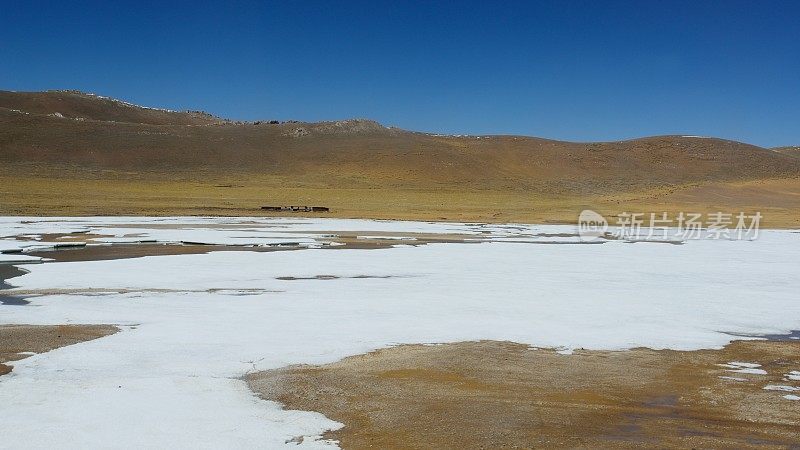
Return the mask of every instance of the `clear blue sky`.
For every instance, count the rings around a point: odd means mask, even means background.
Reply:
[[[201,109],[233,119],[297,119],[310,121],[362,117],[413,130],[475,134],[521,134],[576,141],[612,140],[659,134],[691,134],[719,136],[767,146],[800,145],[800,1],[686,1],[418,2],[316,2],[312,1],[250,2],[50,2],[0,0],[0,89],[16,90],[77,89],[125,99],[134,103],[178,109]]]

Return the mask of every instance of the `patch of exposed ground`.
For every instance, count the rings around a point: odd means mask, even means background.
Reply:
[[[620,448],[646,447],[669,448],[793,448],[800,440],[800,402],[791,399],[792,390],[800,384],[790,372],[800,370],[800,342],[736,341],[723,349],[688,352],[642,349],[626,351],[578,351],[568,356],[515,343],[484,341],[429,346],[409,345],[385,349],[322,366],[295,366],[248,375],[249,386],[265,399],[280,401],[288,409],[317,411],[346,426],[325,436],[340,441],[342,448],[518,448],[545,447]]]
[[[92,261],[122,259],[152,256],[199,254],[221,251],[244,251],[265,252],[307,249],[304,245],[283,243],[267,246],[209,244],[197,243],[162,243],[142,242],[140,243],[125,243],[63,246],[45,249],[38,249],[24,252],[25,255],[40,257],[57,262]],[[331,234],[331,237],[317,237],[323,249],[382,249],[401,244],[418,246],[435,243],[477,243],[483,241],[472,235],[440,235],[416,233],[385,233],[393,238],[378,236],[382,233],[371,233],[377,235],[364,238],[352,233],[346,233],[339,235]],[[86,236],[95,237],[99,235],[84,235],[83,241],[87,240]],[[2,272],[0,272],[0,282],[2,282]]]
[[[116,326],[109,325],[0,325],[0,376],[12,372],[13,366],[7,363],[25,358],[36,353],[43,353],[61,347],[95,339],[113,334],[120,330]]]

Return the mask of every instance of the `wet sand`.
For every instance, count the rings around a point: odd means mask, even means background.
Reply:
[[[260,397],[281,402],[288,409],[316,411],[344,424],[343,428],[324,437],[339,440],[342,448],[641,448],[796,448],[800,440],[800,401],[785,399],[800,382],[786,378],[789,372],[800,370],[800,343],[793,341],[736,341],[723,349],[688,352],[642,349],[616,352],[600,351],[576,351],[572,356],[509,342],[481,341],[430,346],[406,345],[355,356],[324,366],[297,366],[251,374],[246,378],[250,386]],[[760,364],[757,368],[724,364],[733,362]]]
[[[43,353],[57,348],[95,339],[113,334],[120,330],[116,326],[109,325],[0,325],[0,376],[12,371],[13,365],[7,363],[28,357],[32,353]]]

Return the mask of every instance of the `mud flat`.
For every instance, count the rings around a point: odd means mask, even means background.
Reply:
[[[246,381],[260,397],[282,403],[287,409],[317,411],[345,426],[324,437],[338,440],[342,448],[508,448],[557,447],[618,448],[648,447],[669,448],[795,448],[800,436],[800,342],[736,341],[721,350],[682,351],[638,349],[626,351],[577,351],[570,355],[508,342],[484,341],[436,345],[404,345],[351,357],[324,366],[302,365],[250,374]]]

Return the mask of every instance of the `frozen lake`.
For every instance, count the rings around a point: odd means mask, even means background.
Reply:
[[[679,244],[603,240],[584,244],[573,226],[501,225],[322,219],[228,218],[34,218],[0,217],[0,262],[16,263],[28,272],[7,280],[1,295],[20,295],[28,304],[0,304],[0,324],[119,324],[121,333],[63,348],[15,362],[13,372],[0,378],[0,448],[55,446],[65,448],[107,447],[110,441],[126,446],[192,448],[248,447],[279,448],[294,436],[307,436],[301,447],[328,448],[336,444],[313,438],[338,425],[315,412],[282,411],[279,405],[255,398],[240,377],[249,372],[303,363],[320,364],[383,347],[406,343],[437,343],[487,339],[504,340],[560,349],[627,349],[640,346],[686,350],[721,347],[741,335],[781,335],[800,329],[800,233],[764,230],[755,241],[693,240]],[[47,252],[61,245],[134,246],[138,244],[207,244],[208,253],[162,255],[108,260],[46,261]]]

